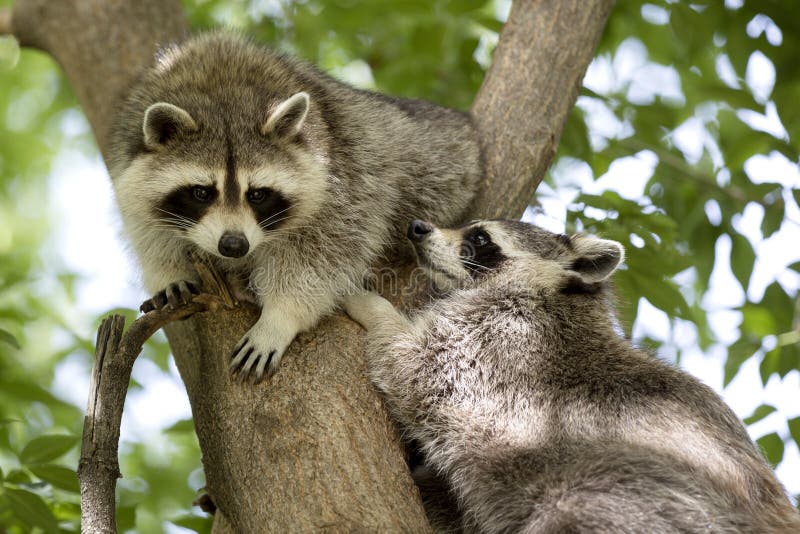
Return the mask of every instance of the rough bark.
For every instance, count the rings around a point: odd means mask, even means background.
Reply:
[[[404,463],[400,443],[378,397],[364,376],[360,330],[343,316],[330,317],[292,344],[275,379],[256,387],[234,383],[225,366],[234,344],[257,317],[254,309],[240,308],[231,312],[205,312],[165,329],[188,392],[200,441],[209,492],[218,506],[216,531],[425,531],[429,529]],[[613,0],[522,0],[515,3],[496,52],[496,61],[473,107],[486,155],[487,173],[475,214],[518,215],[524,210],[549,163]],[[159,44],[182,37],[187,28],[177,0],[17,0],[10,26],[22,43],[52,53],[64,69],[90,121],[102,152],[106,154],[111,113],[122,91]]]
[[[513,5],[493,57],[492,65],[472,106],[472,112],[479,130],[486,164],[486,174],[474,210],[476,218],[519,217],[524,211],[552,161],[566,120],[576,99],[584,76],[613,5],[613,0],[516,0]]]

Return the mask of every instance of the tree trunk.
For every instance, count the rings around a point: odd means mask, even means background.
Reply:
[[[380,399],[365,378],[360,329],[341,315],[331,317],[293,342],[276,377],[255,387],[234,382],[226,366],[233,347],[257,317],[256,309],[245,307],[229,312],[207,312],[165,328],[189,396],[202,452],[208,491],[218,508],[215,531],[257,532],[262,531],[395,531],[426,532],[429,528],[406,468],[400,443]],[[480,131],[486,160],[486,177],[473,211],[482,216],[518,216],[525,208],[552,159],[558,139],[612,5],[612,0],[522,0],[515,2],[495,53],[495,61],[472,108]],[[10,27],[23,45],[34,46],[52,54],[63,67],[89,119],[102,153],[108,155],[108,134],[112,112],[123,91],[159,45],[182,38],[187,26],[177,0],[16,0]],[[399,266],[401,288],[408,285],[407,267]]]
[[[564,125],[577,97],[580,86],[614,2],[610,0],[519,0],[514,2],[493,57],[492,65],[472,106],[472,112],[479,130],[486,166],[485,177],[474,208],[474,216],[483,218],[506,217],[519,217],[531,201],[555,154]]]

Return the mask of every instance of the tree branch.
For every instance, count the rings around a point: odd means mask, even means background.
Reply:
[[[614,2],[610,0],[516,0],[513,5],[493,57],[492,65],[471,109],[480,134],[486,165],[485,178],[475,203],[474,212],[475,217],[519,217],[528,205],[551,163],[567,118],[576,100],[583,78]]]
[[[94,533],[115,533],[115,493],[116,479],[121,476],[118,463],[118,452],[120,429],[123,408],[133,366],[145,342],[159,329],[171,322],[184,319],[196,313],[231,307],[233,302],[225,287],[218,285],[218,277],[206,264],[197,264],[203,287],[214,292],[194,296],[190,302],[180,306],[169,305],[141,316],[131,324],[130,328],[123,335],[124,319],[121,315],[113,315],[103,320],[97,334],[95,358],[92,373],[88,404],[84,424],[81,455],[77,472],[80,484],[81,500],[82,532]]]
[[[361,331],[343,316],[330,317],[291,344],[278,375],[257,387],[233,382],[226,366],[233,346],[256,320],[256,309],[240,307],[227,311],[210,311],[164,327],[190,399],[210,495],[216,504],[215,531],[256,532],[268,528],[275,531],[430,531],[415,488],[408,474],[400,441],[379,397],[365,376]],[[502,34],[493,66],[472,109],[486,155],[487,175],[474,212],[480,215],[521,214],[546,169],[611,4],[611,0],[517,0]],[[159,45],[182,38],[187,28],[179,0],[16,0],[11,23],[13,32],[23,45],[34,46],[53,54],[65,71],[90,122],[102,153],[107,156],[111,119],[121,94]],[[105,486],[82,483],[86,500],[95,497],[93,491],[113,496],[113,483],[118,471],[115,454],[106,453],[93,476]],[[119,425],[104,434],[114,445],[96,443],[99,426],[118,420],[115,411],[87,424],[90,447],[116,451]],[[111,354],[124,342],[113,319],[100,338],[98,360],[117,363]],[[124,395],[131,372],[117,374],[118,386],[104,386],[110,374],[100,370],[96,378],[98,399],[104,398],[101,389],[109,387],[111,397]],[[409,287],[409,266],[397,267],[400,292]],[[104,403],[95,403],[91,410],[103,410]]]
[[[116,104],[140,69],[151,60],[159,46],[182,39],[189,31],[179,0],[173,0],[18,0],[13,4],[10,29],[22,46],[38,48],[52,55],[62,67],[92,127],[103,157],[108,157],[109,132]]]

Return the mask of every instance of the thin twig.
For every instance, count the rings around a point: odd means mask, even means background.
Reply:
[[[121,476],[118,461],[119,436],[123,408],[133,365],[147,339],[168,323],[186,318],[197,313],[235,305],[223,280],[213,267],[197,258],[193,258],[205,292],[194,296],[188,303],[180,305],[170,304],[145,314],[135,320],[123,335],[125,321],[121,315],[113,315],[103,320],[97,333],[96,350],[88,403],[84,424],[82,447],[78,470],[81,494],[82,531],[92,533],[116,533],[115,512],[115,480]]]

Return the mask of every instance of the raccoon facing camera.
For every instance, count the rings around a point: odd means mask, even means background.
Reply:
[[[345,297],[346,312],[367,330],[368,375],[385,397],[389,411],[423,459],[413,471],[431,522],[437,531],[496,533],[518,532],[555,533],[800,532],[800,518],[771,469],[737,417],[714,391],[684,372],[633,346],[620,332],[607,282],[624,258],[623,246],[614,241],[579,235],[558,235],[520,221],[478,221],[449,230],[421,221],[412,222],[407,232],[421,266],[445,293],[410,320],[377,294],[363,292]]]
[[[426,217],[446,225],[459,222],[472,199],[482,172],[477,136],[468,114],[422,101],[395,98],[350,87],[297,60],[225,32],[201,35],[162,50],[136,81],[121,104],[113,128],[109,169],[124,228],[141,265],[144,287],[155,296],[143,305],[144,312],[187,299],[196,291],[197,279],[187,255],[191,251],[204,256],[229,279],[244,281],[244,297],[253,299],[261,308],[260,318],[240,342],[231,357],[230,369],[242,379],[258,381],[275,373],[285,350],[298,333],[311,328],[338,305],[343,294],[359,286],[373,263],[392,249],[410,217]]]

